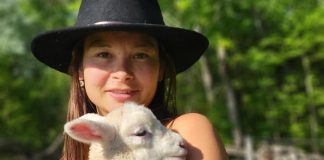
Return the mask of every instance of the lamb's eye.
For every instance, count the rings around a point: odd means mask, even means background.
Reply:
[[[138,136],[144,136],[148,133],[147,132],[146,130],[140,130],[136,132],[135,135]]]

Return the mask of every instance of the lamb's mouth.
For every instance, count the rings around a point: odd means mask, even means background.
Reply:
[[[168,157],[165,159],[163,160],[185,160],[186,158],[185,154],[184,156],[172,156]]]

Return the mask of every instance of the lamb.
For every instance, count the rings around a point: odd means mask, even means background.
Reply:
[[[96,114],[86,114],[81,117],[66,123],[64,127],[65,132],[71,137],[76,140],[85,143],[90,144],[89,160],[182,160],[186,159],[187,151],[184,146],[184,140],[180,135],[168,129],[161,124],[150,110],[142,105],[131,102],[127,102],[123,106],[116,109],[105,116],[100,116]]]

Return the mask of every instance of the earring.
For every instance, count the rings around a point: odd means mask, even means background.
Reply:
[[[81,87],[83,88],[85,85],[84,80],[79,80],[80,86]]]

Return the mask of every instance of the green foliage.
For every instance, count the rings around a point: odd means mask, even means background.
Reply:
[[[1,125],[1,137],[17,140],[26,145],[30,145],[30,149],[40,149],[49,144],[55,136],[61,132],[58,128],[62,128],[62,123],[64,119],[66,98],[67,94],[67,79],[59,75],[48,69],[43,70],[38,73],[32,73],[27,71],[33,70],[26,65],[27,63],[33,61],[32,57],[24,55],[15,55],[17,56],[8,55],[0,57],[7,63],[1,63],[1,74],[3,75],[0,82],[1,94],[1,118],[0,120],[3,125]],[[20,60],[28,58],[28,61]],[[32,142],[31,137],[35,137]]]
[[[0,64],[0,72],[1,76],[0,81],[0,140],[10,144],[16,144],[28,155],[42,150],[50,144],[56,136],[62,133],[63,124],[65,120],[68,90],[69,77],[53,70],[35,60],[30,51],[30,43],[33,36],[42,31],[61,26],[65,26],[71,22],[71,18],[66,17],[76,15],[71,10],[72,7],[68,8],[68,2],[75,6],[74,1],[53,0],[49,3],[39,0],[32,0],[28,1],[22,0],[3,0],[0,9],[0,16],[1,20],[0,24],[3,34],[0,35],[0,58],[2,61]],[[0,160],[2,152],[3,146],[1,146],[0,153]],[[8,149],[13,146],[7,146]]]
[[[323,111],[324,107],[323,98],[323,84],[324,80],[322,74],[323,69],[324,29],[324,2],[320,0],[303,1],[289,0],[280,0],[269,1],[265,0],[251,1],[229,1],[219,0],[215,1],[207,0],[202,1],[186,0],[176,0],[172,1],[162,1],[162,10],[166,9],[168,13],[172,12],[171,16],[167,16],[166,22],[172,25],[186,26],[186,28],[198,30],[206,34],[210,41],[210,46],[206,53],[213,79],[213,86],[215,102],[209,109],[206,104],[205,92],[201,84],[199,66],[195,66],[183,75],[179,75],[178,82],[179,87],[178,92],[185,92],[186,97],[181,95],[184,93],[178,93],[178,105],[182,107],[191,106],[191,110],[195,110],[206,113],[218,129],[226,143],[231,142],[231,123],[226,115],[226,102],[224,89],[217,68],[217,49],[219,45],[226,49],[228,70],[230,77],[230,83],[234,88],[238,104],[239,116],[243,134],[249,134],[259,139],[298,138],[306,139],[323,137]],[[311,128],[311,122],[314,117],[317,128]],[[305,58],[309,60],[307,67],[302,63]],[[311,108],[315,108],[315,113],[311,113]],[[307,91],[309,87],[313,88],[311,92]],[[312,146],[303,146],[308,150]],[[307,79],[311,82],[306,85]],[[192,107],[197,104],[196,108]]]

